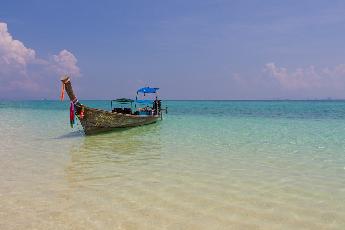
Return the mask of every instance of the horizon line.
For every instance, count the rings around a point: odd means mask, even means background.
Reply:
[[[312,99],[293,99],[286,98],[282,99],[160,99],[163,101],[345,101],[345,98],[332,98],[316,99],[318,98]],[[58,99],[0,99],[0,101],[61,101]],[[79,99],[77,100],[92,101],[106,101],[115,100],[113,99]],[[69,101],[71,101],[67,99],[62,102]]]

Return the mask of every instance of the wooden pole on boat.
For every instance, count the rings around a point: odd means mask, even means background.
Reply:
[[[69,78],[66,74],[66,76],[64,76],[61,80],[65,87],[65,91],[66,91],[70,99],[75,105],[78,100],[77,99],[77,98],[74,93],[73,90],[71,83],[70,76]]]
[[[78,115],[78,117],[80,120],[84,118],[85,112],[85,108],[78,100],[73,91],[70,78],[66,75],[61,79],[61,80],[65,90],[67,93],[69,97],[71,102],[74,104],[75,108],[76,115]]]

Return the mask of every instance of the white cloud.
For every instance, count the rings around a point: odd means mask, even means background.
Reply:
[[[23,43],[19,41],[14,39],[8,31],[7,28],[7,23],[0,23],[0,70],[2,74],[9,72],[15,71],[19,71],[24,73],[27,65],[29,63],[35,59],[35,51],[29,48],[26,48]]]
[[[323,68],[318,70],[314,66],[310,66],[305,68],[299,68],[293,71],[290,71],[286,68],[276,66],[274,63],[267,63],[264,68],[264,72],[268,74],[279,82],[282,87],[289,90],[301,90],[305,89],[309,90],[328,89],[341,90],[345,90],[345,64],[338,65],[333,68]]]
[[[237,92],[241,99],[247,98],[252,99],[268,99],[285,98],[298,99],[333,98],[345,98],[345,64],[339,64],[333,67],[318,68],[312,65],[303,68],[291,69],[279,66],[272,62],[264,65],[262,74],[232,74],[230,77],[232,87],[231,91]]]
[[[53,55],[53,64],[56,69],[56,73],[57,72],[60,74],[64,74],[68,73],[70,75],[74,76],[78,76],[80,75],[80,71],[78,66],[77,65],[77,60],[75,56],[70,52],[64,49],[57,55]]]
[[[53,55],[46,60],[38,58],[34,49],[28,48],[21,41],[14,39],[8,30],[6,23],[0,21],[0,92],[11,91],[16,90],[35,91],[39,89],[39,84],[43,84],[43,78],[44,79],[50,76],[56,76],[58,78],[63,74],[67,74],[71,76],[80,76],[80,71],[78,66],[76,57],[70,52],[65,49],[59,52],[57,55]]]

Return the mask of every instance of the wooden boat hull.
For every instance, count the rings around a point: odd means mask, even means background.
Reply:
[[[94,134],[102,132],[110,131],[115,129],[122,128],[134,127],[149,124],[156,122],[160,118],[158,115],[152,116],[145,116],[125,114],[115,113],[103,110],[96,109],[87,107],[84,107],[84,117],[79,119],[86,135]]]
[[[161,118],[161,113],[154,115],[143,116],[139,115],[126,114],[107,111],[88,107],[80,103],[77,98],[74,94],[70,79],[69,77],[65,77],[65,78],[61,80],[66,91],[71,101],[74,103],[75,113],[79,119],[86,135],[109,131],[120,128],[125,128],[139,126],[153,123]]]

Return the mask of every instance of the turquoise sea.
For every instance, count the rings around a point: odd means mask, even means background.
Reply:
[[[0,229],[345,229],[345,101],[164,101],[169,110],[163,121],[150,125],[92,136],[84,136],[79,125],[71,130],[69,126],[68,102],[50,101],[0,101]],[[109,109],[109,101],[81,101],[86,105]]]

